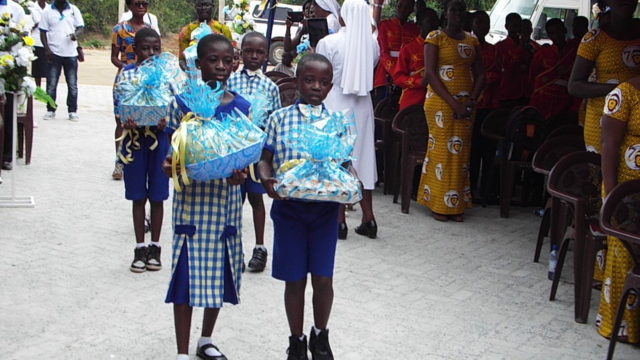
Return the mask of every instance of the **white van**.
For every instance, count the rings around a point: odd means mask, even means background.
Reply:
[[[564,21],[568,34],[572,33],[571,27],[573,20],[576,16],[584,16],[593,21],[591,11],[595,0],[497,0],[490,12],[491,28],[486,40],[491,43],[496,43],[507,36],[507,32],[505,28],[505,19],[508,14],[514,12],[520,14],[523,19],[528,19],[532,22],[534,29],[534,39],[540,42],[545,42],[546,38],[546,33],[543,29],[547,19],[555,18],[559,18]],[[640,16],[640,5],[636,10],[636,17]]]

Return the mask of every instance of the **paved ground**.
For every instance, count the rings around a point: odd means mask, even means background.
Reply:
[[[470,210],[466,223],[438,223],[427,216],[427,211],[413,203],[410,215],[403,215],[390,198],[377,193],[374,199],[380,227],[380,239],[369,241],[351,232],[347,241],[339,243],[335,281],[336,297],[330,327],[336,359],[604,359],[608,342],[595,333],[594,321],[598,295],[595,291],[589,325],[575,324],[569,270],[554,302],[549,302],[545,265],[531,262],[538,221],[529,209],[514,209],[511,219],[500,219],[496,208]],[[109,179],[113,165],[112,123],[109,86],[80,86],[80,123],[67,122],[65,109],[61,109],[56,120],[41,123],[36,131],[32,166],[17,165],[15,172],[21,194],[35,195],[36,209],[0,209],[0,359],[172,359],[175,353],[171,306],[163,303],[169,277],[170,251],[163,252],[164,269],[157,273],[132,274],[128,269],[134,244],[129,203],[123,198],[123,184]],[[266,273],[243,277],[242,305],[224,308],[214,338],[230,359],[284,359],[288,333],[282,302],[283,285]],[[253,236],[250,208],[246,208],[244,229],[245,253],[250,253]],[[640,348],[619,344],[616,359],[639,359]],[[170,221],[165,221],[162,239],[167,250],[171,241]],[[194,311],[193,341],[200,328],[201,311]],[[359,212],[349,213],[348,225],[352,230],[358,222]],[[8,175],[5,171],[0,194],[8,193]],[[270,249],[272,228],[269,220],[266,233]],[[166,202],[165,220],[170,219],[170,202]],[[38,118],[43,114],[43,106],[37,105]],[[310,311],[305,328],[312,326]]]

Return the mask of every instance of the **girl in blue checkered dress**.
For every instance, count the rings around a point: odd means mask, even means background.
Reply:
[[[213,343],[211,337],[216,320],[223,302],[238,304],[243,260],[241,236],[242,206],[240,186],[246,179],[246,170],[236,170],[231,178],[202,182],[194,181],[180,192],[174,192],[173,205],[173,224],[174,230],[172,276],[166,299],[166,303],[173,303],[177,342],[178,359],[188,359],[188,349],[192,307],[205,307],[201,337],[198,342],[197,355],[204,359],[222,360],[226,358]],[[233,48],[228,39],[220,35],[209,35],[199,41],[197,66],[201,69],[203,80],[225,84],[233,68]],[[216,117],[239,110],[248,115],[250,104],[235,93],[226,91],[216,112]],[[171,113],[167,129],[170,134],[178,128],[180,121],[190,111],[178,94],[171,106]],[[171,173],[171,158],[167,158],[164,164],[165,172]]]

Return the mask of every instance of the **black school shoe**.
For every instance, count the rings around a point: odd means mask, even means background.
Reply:
[[[334,359],[330,345],[328,336],[330,331],[326,329],[321,331],[317,336],[315,330],[312,326],[310,333],[309,348],[312,355],[312,360],[332,360]]]
[[[342,222],[338,224],[338,239],[342,240],[346,240],[347,238],[348,232],[348,228],[346,223],[344,222]]]
[[[363,223],[356,228],[355,231],[357,234],[369,237],[371,239],[376,239],[377,235],[377,224],[375,220],[372,220],[366,223]]]
[[[153,271],[157,271],[162,269],[161,258],[161,247],[153,245],[149,245],[147,248],[147,253],[146,266],[147,270]]]
[[[295,336],[289,336],[289,347],[287,351],[288,356],[286,360],[308,360],[307,347],[307,340],[306,336],[301,340]]]
[[[197,357],[198,357],[205,360],[227,360],[227,357],[220,352],[220,351],[215,345],[211,344],[206,344],[201,347],[197,347]],[[217,351],[223,355],[217,356],[213,356],[207,355],[205,351],[210,348],[214,348]]]
[[[250,272],[261,272],[265,269],[268,256],[267,251],[261,248],[254,248],[252,256],[247,266],[247,267]]]

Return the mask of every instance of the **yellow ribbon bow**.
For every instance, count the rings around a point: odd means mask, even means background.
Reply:
[[[189,185],[190,183],[186,170],[186,149],[188,129],[188,125],[191,123],[199,122],[201,118],[200,118],[190,111],[181,120],[179,128],[172,134],[171,145],[173,150],[172,157],[172,178],[174,185],[174,187],[177,192],[181,192],[182,190],[179,180],[181,178],[184,185]],[[180,176],[177,173],[177,167],[179,163],[180,169]]]

